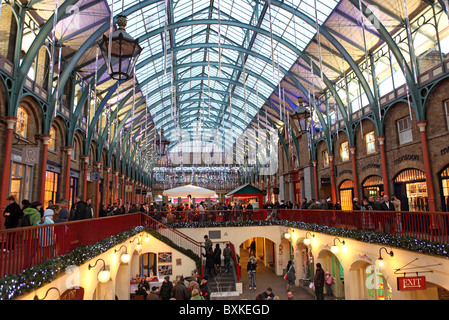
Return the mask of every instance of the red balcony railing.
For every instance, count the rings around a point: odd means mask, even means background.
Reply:
[[[105,238],[128,230],[136,226],[140,225],[140,214],[131,214],[126,215],[85,220],[63,223],[57,223],[48,225],[9,229],[0,231],[0,278],[10,274],[17,274],[30,267],[38,264],[55,257],[68,253],[81,246],[87,245],[91,245]]]
[[[449,243],[448,231],[449,223],[449,213],[441,212],[369,211],[316,210],[259,209],[250,211],[232,211],[224,210],[208,211],[202,216],[197,213],[193,216],[189,216],[187,212],[174,212],[174,217],[173,222],[191,221],[195,222],[206,221],[232,221],[265,220],[269,219],[294,221],[322,225],[330,227],[339,227],[367,231],[380,232],[393,235],[402,236],[409,236],[436,242]],[[161,216],[167,216],[168,212],[163,212]]]
[[[167,237],[180,247],[191,250],[202,258],[202,250],[201,243],[187,236],[178,230],[153,219],[152,215],[138,214],[132,214],[39,226],[4,230],[0,231],[0,277],[19,273],[28,268],[50,259],[67,253],[81,246],[93,244],[103,239],[140,225],[152,228]],[[167,212],[162,212],[161,216],[169,222],[196,221],[237,221],[277,219],[309,223],[333,227],[338,227],[383,233],[401,236],[408,236],[428,240],[434,242],[448,243],[449,213],[435,212],[406,212],[370,211],[307,210],[268,210],[262,209],[251,211],[207,211],[203,217],[198,214],[189,217],[188,212],[175,212],[174,218],[167,218]],[[238,278],[240,278],[240,272],[235,255],[235,248],[233,248],[235,264]]]

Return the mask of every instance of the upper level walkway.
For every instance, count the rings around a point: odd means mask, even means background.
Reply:
[[[275,226],[307,230],[333,237],[343,234],[348,239],[352,237],[356,240],[373,244],[395,247],[418,253],[429,254],[448,258],[448,213],[365,211],[291,210],[259,210],[250,212],[236,211],[210,211],[203,217],[191,217],[193,221],[189,221],[188,214],[176,212],[172,222],[166,225],[145,214],[139,213],[40,226],[4,230],[0,231],[0,277],[19,274],[32,267],[68,253],[83,246],[93,245],[110,237],[129,230],[137,226],[148,227],[165,236],[181,248],[190,249],[197,257],[201,257],[203,250],[201,246],[203,231],[197,236],[193,237],[191,233],[182,233],[179,228],[212,228],[258,226]],[[236,262],[236,254],[241,252],[233,248],[235,264],[243,268],[242,261]],[[241,274],[242,270],[238,268],[237,275],[239,281],[245,281],[245,275]],[[244,241],[255,235],[248,233]],[[238,246],[242,243],[238,241],[231,246]]]

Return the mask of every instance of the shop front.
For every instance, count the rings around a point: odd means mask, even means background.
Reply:
[[[339,190],[339,194],[340,202],[342,210],[353,210],[353,201],[354,189],[354,185],[352,180],[344,180],[340,185]]]
[[[442,211],[447,212],[449,211],[449,166],[448,166],[440,173],[439,177],[440,189],[441,191]]]
[[[44,202],[43,207],[47,208],[49,204],[49,200],[55,203],[59,200],[58,198],[59,186],[61,170],[61,164],[52,163],[48,162],[47,165],[45,179],[45,185]]]
[[[401,211],[410,211],[415,212],[424,211],[428,211],[428,202],[427,187],[425,173],[418,169],[407,169],[402,171],[398,174],[394,180],[394,194],[401,202]]]
[[[368,177],[364,180],[362,184],[363,196],[366,197],[371,197],[375,198],[383,196],[383,181],[382,177],[375,175],[373,175]],[[361,201],[361,199],[358,200]]]
[[[299,205],[301,205],[302,200],[301,195],[301,180],[298,171],[294,171],[294,189],[295,197],[294,195],[295,202]]]
[[[76,202],[76,197],[78,196],[79,182],[80,172],[77,170],[70,169],[70,184],[69,195],[69,199],[67,199],[70,206],[74,203]]]
[[[14,149],[12,151],[11,160],[12,158],[11,167],[10,194],[14,196],[17,203],[20,204],[22,200],[27,200],[32,201],[32,188],[34,169],[34,164],[28,163],[26,161],[22,155],[22,151]]]

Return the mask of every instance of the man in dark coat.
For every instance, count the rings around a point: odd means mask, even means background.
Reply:
[[[184,283],[184,279],[182,276],[179,281],[175,284],[172,290],[172,297],[176,299],[177,300],[190,300],[191,296],[191,295],[188,290]]]
[[[86,219],[90,213],[90,209],[87,205],[86,202],[82,201],[82,199],[79,195],[76,199],[76,201],[77,201],[72,208],[70,215],[69,221],[73,221]]]
[[[18,227],[19,223],[19,220],[23,217],[23,213],[20,207],[15,201],[15,200],[14,196],[10,196],[7,198],[8,204],[5,209],[3,215],[5,219],[5,223],[4,224],[6,229],[14,228]]]
[[[323,269],[322,268],[320,263],[316,263],[316,270],[314,280],[315,292],[316,296],[316,300],[324,300],[324,288],[325,274]]]
[[[160,288],[160,289],[159,293],[161,300],[169,300],[171,297],[171,293],[173,288],[173,284],[172,283],[169,279],[171,277],[167,276],[166,276]]]
[[[207,252],[204,254],[203,255],[206,259],[206,265],[205,263],[206,272],[209,277],[213,277],[215,273],[214,260],[214,253],[212,249],[213,248],[208,247]]]

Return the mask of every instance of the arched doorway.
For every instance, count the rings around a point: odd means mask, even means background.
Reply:
[[[407,169],[402,171],[395,177],[394,182],[394,187],[395,195],[401,202],[401,211],[410,211],[414,212],[419,211],[428,211],[428,201],[426,180],[425,173],[418,169]]]
[[[313,261],[314,261],[312,252],[311,248],[307,245],[303,243],[298,243],[296,248],[297,254],[299,261],[295,262],[296,268],[297,277],[301,283],[299,284],[308,285],[314,278],[314,265]]]
[[[114,300],[115,296],[113,286],[113,281],[110,279],[107,283],[98,282],[92,297],[92,300]]]
[[[368,177],[364,180],[362,184],[363,196],[366,197],[371,197],[376,198],[382,196],[383,192],[383,181],[382,177],[375,175],[373,175]],[[361,199],[358,200],[361,201]]]
[[[354,186],[353,181],[349,180],[345,180],[340,184],[339,191],[340,196],[339,197],[342,210],[352,210],[353,208],[353,202]]]
[[[335,298],[340,299],[345,299],[344,280],[344,271],[342,266],[338,258],[334,254],[326,250],[322,250],[319,254],[317,258],[317,262],[321,263],[321,265],[325,273],[328,272],[336,279],[332,285],[332,291]],[[326,296],[327,292],[325,287],[324,293]]]
[[[348,299],[355,300],[392,300],[392,289],[385,276],[383,275],[381,270],[374,265],[369,263],[366,261],[357,261],[352,264],[348,274],[348,280],[351,284],[350,291]]]

